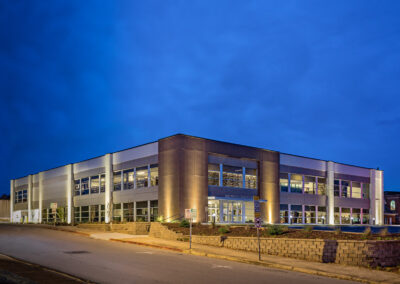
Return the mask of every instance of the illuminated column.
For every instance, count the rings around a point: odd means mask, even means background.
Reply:
[[[112,194],[113,182],[113,171],[112,158],[112,154],[106,154],[105,157],[105,222],[109,224],[112,220],[113,208],[113,198]]]
[[[39,223],[42,223],[42,219],[43,201],[43,172],[39,172]]]
[[[384,209],[383,186],[383,171],[371,169],[370,172],[370,223],[374,225],[383,225],[384,221]]]
[[[74,164],[70,164],[68,165],[67,166],[67,211],[68,209],[67,216],[67,223],[69,224],[73,224],[74,221],[72,215],[73,217],[73,200],[74,184],[73,165]]]
[[[32,222],[32,210],[31,212],[32,206],[32,197],[33,179],[32,175],[29,175],[28,178],[28,187],[27,194],[28,212],[28,223]]]
[[[327,164],[327,206],[328,210],[327,214],[328,224],[330,225],[334,225],[334,164],[332,161],[328,161]]]
[[[10,221],[12,224],[13,220],[14,203],[15,202],[14,193],[14,186],[15,182],[14,180],[10,180]]]

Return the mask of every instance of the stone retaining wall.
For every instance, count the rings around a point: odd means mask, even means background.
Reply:
[[[151,225],[149,235],[150,237],[154,237],[159,238],[171,240],[180,240],[184,238],[184,235],[181,233],[177,233],[171,230],[170,230],[165,226],[160,223],[156,222],[152,222]]]
[[[150,230],[150,223],[142,222],[128,222],[130,223],[118,224],[78,224],[77,227],[87,229],[98,231],[110,231],[114,232],[130,234],[137,235],[148,235]]]
[[[400,241],[358,241],[340,240],[302,239],[266,238],[261,238],[260,241],[261,252],[265,254],[281,256],[326,263],[333,263],[371,267],[381,266],[383,267],[400,265]],[[258,248],[257,238],[239,237],[201,236],[192,236],[193,243],[215,246],[248,251],[257,252]]]

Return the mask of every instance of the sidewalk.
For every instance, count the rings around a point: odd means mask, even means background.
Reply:
[[[63,227],[52,227],[51,229],[73,232],[93,238],[120,242],[180,252],[190,254],[234,261],[274,268],[306,273],[310,274],[366,283],[400,283],[400,274],[370,269],[361,267],[340,265],[338,264],[312,262],[301,260],[268,255],[263,254],[259,262],[257,253],[203,245],[197,244],[192,244],[192,248],[190,251],[188,242],[175,241],[149,237],[150,236],[139,236],[117,233],[92,231],[68,226]]]

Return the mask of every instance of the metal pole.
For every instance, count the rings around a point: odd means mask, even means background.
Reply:
[[[192,216],[190,219],[190,250],[192,246]]]
[[[260,241],[259,228],[257,229],[258,233],[257,231],[258,237],[258,245],[259,257],[259,261],[261,261],[261,254]]]

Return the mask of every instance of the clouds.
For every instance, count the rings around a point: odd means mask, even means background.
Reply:
[[[115,2],[101,1],[29,2],[2,1],[0,11],[0,25],[7,27],[1,30],[0,60],[1,68],[0,127],[4,137],[0,152],[11,163],[2,167],[0,191],[8,191],[8,179],[143,143],[179,132],[288,152],[374,167],[378,165],[386,171],[385,185],[392,188],[398,186],[393,176],[399,169],[393,157],[399,154],[394,142],[398,140],[398,114],[399,108],[398,87],[400,53],[398,27],[400,23],[396,14],[397,2],[391,1],[381,4],[339,1],[331,5],[317,1],[276,3],[261,1],[214,1],[123,1]]]

